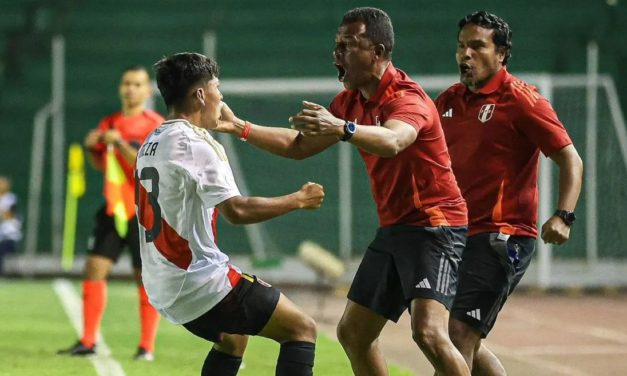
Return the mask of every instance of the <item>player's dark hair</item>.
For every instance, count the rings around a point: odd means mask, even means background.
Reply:
[[[190,88],[202,80],[210,80],[218,76],[219,72],[217,63],[213,60],[201,54],[185,52],[176,54],[162,59],[153,65],[156,75],[157,85],[167,107],[178,105],[183,101]]]
[[[512,42],[512,32],[508,24],[501,18],[485,11],[477,11],[466,16],[459,21],[458,25],[459,27],[458,36],[464,26],[468,24],[473,24],[484,28],[493,30],[493,41],[497,48],[503,48],[505,51],[505,56],[502,64],[506,65],[511,56]]]
[[[344,14],[341,25],[345,25],[355,22],[363,22],[366,27],[366,36],[375,44],[382,44],[385,48],[385,52],[384,56],[390,58],[394,45],[394,31],[390,17],[381,9],[369,7],[361,7],[350,10]]]

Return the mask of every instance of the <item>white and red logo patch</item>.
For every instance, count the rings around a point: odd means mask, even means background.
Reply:
[[[495,105],[496,104],[486,104],[481,107],[481,108],[478,115],[478,119],[483,123],[484,123],[491,119],[492,116],[494,111]]]

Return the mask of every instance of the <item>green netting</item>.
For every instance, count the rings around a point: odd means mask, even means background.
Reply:
[[[585,160],[586,99],[586,91],[584,87],[578,88],[555,88],[553,91],[552,104],[557,113],[559,118],[566,128],[570,136],[582,159]],[[580,258],[585,257],[586,253],[585,210],[586,210],[585,199],[585,189],[582,190],[576,211],[577,219],[576,223],[572,228],[570,240],[564,245],[557,247],[553,247],[554,256],[557,258]],[[552,175],[553,191],[553,196],[551,201],[552,209],[557,203],[557,195],[559,190],[558,173],[559,171],[556,164],[551,161],[550,163]],[[538,223],[539,229],[547,218],[539,218]]]
[[[598,139],[598,176],[597,181],[598,195],[598,217],[597,215],[599,257],[614,258],[627,258],[627,232],[622,229],[622,221],[626,218],[627,208],[627,170],[622,157],[620,147],[610,114],[607,98],[602,91],[599,95],[599,111],[598,124],[599,128]]]
[[[351,7],[365,5],[355,0],[341,2],[326,0],[319,2],[282,0],[269,3],[250,0],[226,0],[209,3],[202,0],[186,0],[180,3],[173,18],[171,0],[139,0],[131,2],[105,0],[97,2],[64,1],[70,10],[62,14],[63,34],[66,38],[66,126],[68,143],[78,141],[104,116],[119,109],[116,88],[122,68],[134,64],[150,65],[162,56],[181,51],[201,51],[203,31],[213,30],[218,37],[217,51],[223,80],[238,77],[313,77],[334,75],[331,53],[335,31],[343,13]],[[508,2],[489,0],[481,5],[507,19],[514,30],[514,49],[510,67],[513,72],[536,71],[582,73],[585,68],[585,45],[591,37],[600,42],[602,72],[612,72],[618,84],[625,81],[623,71],[624,53],[612,46],[620,45],[624,22],[624,1],[613,7],[601,2],[545,2]],[[315,235],[328,248],[337,250],[337,205],[330,203],[337,198],[337,149],[307,161],[298,162],[272,157],[238,143],[252,194],[272,194],[294,190],[305,180],[318,178],[327,187],[327,201],[319,213],[295,213],[268,224],[268,230],[280,251],[292,252],[298,239]],[[382,7],[390,14],[395,27],[394,63],[409,73],[432,74],[451,74],[456,71],[454,57],[457,20],[477,7],[467,1],[455,0],[443,6],[437,2],[416,1],[399,3],[375,1],[368,5]],[[32,119],[36,110],[49,101],[50,91],[48,48],[23,51],[20,79],[16,72],[9,72],[14,83],[3,83],[0,99],[0,120],[5,130],[0,146],[6,157],[0,160],[0,173],[12,176],[24,209],[26,205]],[[625,237],[614,224],[620,222],[625,200],[625,167],[621,163],[615,134],[610,126],[605,96],[600,94],[599,125],[599,243],[601,256],[622,257]],[[359,158],[354,153],[354,248],[362,251],[377,225],[368,184]],[[280,96],[269,98],[226,98],[238,112],[255,120],[285,124],[286,115],[298,110],[299,97]],[[554,99],[557,109],[574,138],[580,153],[584,154],[585,91],[581,89],[556,89]],[[93,213],[102,202],[100,175],[88,169],[87,193],[80,203],[76,251],[81,252],[93,225]],[[6,47],[9,29],[27,29],[28,1],[0,0],[0,27]],[[579,218],[570,245],[555,250],[559,257],[580,257],[585,254],[584,195],[578,209]],[[49,249],[49,172],[45,172],[39,249]],[[231,237],[228,226],[221,225],[222,241],[235,250],[246,250],[243,232]],[[258,174],[270,176],[273,185],[257,178]],[[281,173],[274,174],[268,166],[276,167]],[[324,103],[331,97],[316,96]],[[530,18],[534,20],[534,28],[528,28]],[[587,19],[600,20],[591,26]],[[310,223],[310,218],[326,218]],[[46,28],[44,34],[56,31]]]
[[[301,161],[291,160],[271,155],[248,144],[237,141],[235,145],[245,179],[251,195],[269,196],[287,194],[299,189],[301,185],[308,181],[312,181],[322,184],[325,189],[325,200],[321,209],[314,211],[299,211],[271,220],[263,225],[264,232],[269,235],[278,249],[269,251],[284,254],[293,253],[301,241],[309,239],[334,252],[338,251],[339,234],[338,203],[339,192],[338,179],[338,146],[334,146],[318,155]],[[301,109],[301,100],[305,99],[326,105],[331,101],[333,95],[296,95],[238,97],[232,96],[225,98],[231,108],[241,117],[257,123],[284,126],[288,125],[287,118]],[[355,252],[363,252],[372,239],[377,226],[376,210],[372,201],[368,179],[361,159],[353,147],[353,186],[351,191],[353,199],[353,248]],[[250,246],[243,228],[231,226],[222,221],[219,224],[220,246],[231,252],[250,252]]]
[[[598,254],[600,258],[627,258],[627,232],[621,230],[618,225],[627,210],[627,168],[623,161],[618,140],[609,108],[607,96],[605,90],[598,90],[598,111],[597,118],[598,130],[597,153],[597,196],[598,212],[595,220],[597,224],[598,238]],[[584,169],[589,168],[585,163],[586,159],[586,88],[580,88],[559,88],[554,90],[553,104],[561,119],[566,126],[584,162]],[[587,214],[585,184],[584,179],[584,186],[577,209],[578,219],[571,233],[571,241],[563,246],[554,248],[556,257],[563,258],[581,258],[586,256],[586,218]],[[553,168],[554,190],[557,195],[557,169]]]

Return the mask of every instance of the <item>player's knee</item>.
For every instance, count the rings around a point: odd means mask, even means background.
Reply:
[[[317,337],[317,327],[316,323],[314,319],[307,315],[303,314],[303,318],[301,320],[301,326],[300,333],[301,331],[301,336],[300,340],[308,342],[315,342]]]
[[[229,355],[241,357],[243,355],[247,345],[247,338],[243,336],[230,335],[226,335],[222,341],[213,345],[216,350]]]
[[[89,256],[86,263],[84,274],[85,279],[90,280],[105,280],[107,277],[113,263],[112,261],[103,257]]]
[[[352,332],[346,323],[342,320],[338,323],[338,324],[336,328],[336,334],[339,342],[345,347],[352,341]]]
[[[337,336],[340,343],[344,349],[349,350],[357,350],[363,347],[367,347],[367,344],[364,343],[364,337],[360,335],[359,330],[357,330],[349,323],[343,320],[341,320],[338,324],[336,331]]]
[[[415,327],[412,332],[412,337],[415,343],[422,349],[428,351],[433,352],[439,347],[442,342],[447,340],[445,331],[441,328],[435,325],[424,324]]]
[[[303,313],[294,321],[288,330],[288,332],[284,340],[285,341],[294,341],[315,342],[317,335],[317,329],[315,321],[309,316]]]

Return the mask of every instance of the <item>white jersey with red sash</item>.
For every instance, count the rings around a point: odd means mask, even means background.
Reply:
[[[215,224],[215,206],[228,199],[240,195],[223,147],[205,130],[195,126],[184,120],[168,120],[148,137],[139,151],[136,166],[136,194],[137,212],[140,228],[140,241],[142,264],[142,279],[152,305],[171,322],[178,324],[189,322],[207,312],[227,295],[240,277],[240,273],[230,265],[228,256],[221,251],[216,244],[213,228]]]

